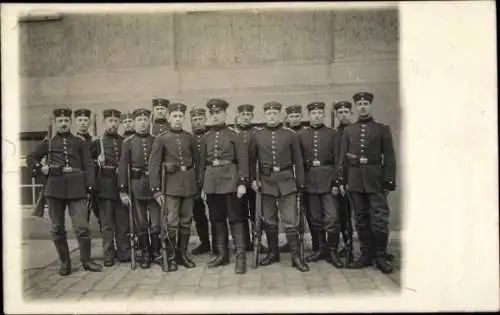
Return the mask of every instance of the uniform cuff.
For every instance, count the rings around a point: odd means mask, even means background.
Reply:
[[[161,192],[161,188],[159,187],[155,187],[151,189],[153,194],[159,192]]]
[[[247,185],[249,181],[249,179],[248,178],[240,177],[239,180],[239,185]]]
[[[128,193],[128,189],[127,189],[126,185],[120,185],[119,190],[120,193]]]
[[[385,180],[382,186],[382,187],[384,190],[388,190],[392,191],[395,190],[396,185],[394,181],[390,180]]]
[[[162,192],[158,191],[157,191],[153,193],[153,196],[155,199],[158,198],[158,197],[163,195]]]

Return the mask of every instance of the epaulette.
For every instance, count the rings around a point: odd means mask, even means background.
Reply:
[[[288,127],[284,126],[285,127],[281,127],[284,129],[290,131],[294,133],[296,133],[296,131]]]
[[[238,134],[239,133],[241,132],[237,129],[233,127],[229,126],[226,128],[230,130],[233,132]]]
[[[169,131],[168,129],[155,136],[153,134],[153,137],[158,137],[166,134],[170,132]]]

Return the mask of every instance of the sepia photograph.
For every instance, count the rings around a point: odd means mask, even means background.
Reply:
[[[167,306],[148,310],[148,303],[183,301],[183,312],[191,312],[189,301],[268,300],[272,307],[261,312],[280,310],[280,304],[296,299],[371,298],[397,299],[416,288],[403,280],[405,271],[418,277],[418,270],[407,267],[408,220],[409,180],[405,133],[409,127],[404,122],[402,68],[403,59],[400,3],[392,2],[375,5],[246,7],[236,8],[183,6],[120,10],[120,5],[108,5],[106,10],[61,9],[56,5],[20,11],[17,17],[18,91],[18,126],[16,143],[12,145],[16,157],[18,182],[7,182],[11,189],[18,187],[19,203],[10,209],[19,215],[20,286],[22,303],[95,303],[135,301],[144,307],[142,312],[172,312]],[[434,240],[431,226],[424,231],[426,243]]]

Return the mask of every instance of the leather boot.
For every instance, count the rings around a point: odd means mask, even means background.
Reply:
[[[306,263],[307,262],[316,262],[322,260],[327,259],[329,255],[328,256],[327,248],[326,239],[324,231],[322,232],[315,232],[311,234],[316,236],[315,237],[318,245],[318,250],[314,252],[310,255],[305,258]]]
[[[173,272],[178,270],[177,261],[177,254],[176,256],[178,242],[177,235],[177,230],[175,229],[169,229],[168,232],[168,237],[166,238],[167,254],[167,269],[169,272]]]
[[[249,221],[245,219],[243,223],[241,223],[242,225],[243,234],[245,247],[245,251],[252,251],[253,249],[253,243],[251,242],[250,231]],[[236,243],[235,246],[237,247]]]
[[[191,251],[192,255],[198,255],[210,252],[210,244],[208,228],[208,223],[206,220],[207,224],[203,224],[199,222],[195,222],[196,232],[197,230],[198,237],[201,243]]]
[[[318,252],[320,248],[318,237],[318,234],[313,232],[315,230],[310,228],[311,240],[312,249],[314,252]]]
[[[101,272],[104,268],[100,265],[91,260],[91,239],[88,237],[79,237],[78,240],[80,248],[80,257],[82,266],[84,270],[94,272]]]
[[[245,235],[245,223],[236,223],[231,226],[232,234],[235,244],[236,249],[235,260],[235,274],[246,274],[246,249],[245,251],[246,243],[246,239],[247,235]]]
[[[350,236],[348,233],[344,233],[346,234],[343,234],[344,244],[344,249],[343,247],[344,253],[344,257],[345,261],[344,265],[346,266],[352,263],[353,261],[353,238],[352,233]]]
[[[215,222],[211,222],[211,229],[210,227],[211,232],[211,236],[212,244],[211,243],[212,254],[216,256],[218,255],[217,237],[216,234],[216,226]]]
[[[282,253],[289,253],[290,251],[290,246],[287,240],[284,245],[279,246],[279,252]]]
[[[186,268],[192,268],[196,267],[195,263],[189,258],[188,253],[188,247],[190,235],[190,229],[188,228],[181,228],[179,231],[179,240],[177,252],[177,263],[180,265],[184,266]]]
[[[386,250],[388,241],[388,234],[379,232],[374,233],[375,241],[375,265],[382,273],[387,274],[393,272],[393,267],[390,260],[388,259]]]
[[[347,265],[347,268],[352,269],[361,269],[367,267],[373,266],[373,242],[371,238],[371,231],[361,231],[358,233],[359,237],[359,241],[360,245],[361,255],[358,259]]]
[[[114,232],[111,228],[107,227],[105,227],[102,231],[102,245],[103,249],[104,263],[103,263],[105,267],[111,267],[115,265],[116,251],[114,244]]]
[[[297,230],[293,228],[289,228],[286,233],[287,239],[290,246],[291,253],[292,267],[294,267],[298,270],[302,272],[306,272],[309,271],[309,266],[304,262],[302,260],[300,256],[299,247],[299,237],[298,232]]]
[[[339,239],[338,234],[340,233],[328,233],[328,238],[329,256],[327,260],[332,265],[337,268],[343,268],[344,266],[343,262],[342,261],[339,256],[338,246],[339,242]]]
[[[228,236],[228,230],[226,222],[216,222],[215,224],[216,242],[218,251],[218,255],[208,262],[207,265],[208,268],[213,268],[229,264],[229,259]]]
[[[72,273],[71,266],[70,254],[67,241],[66,236],[57,236],[54,240],[54,242],[59,258],[61,262],[61,265],[59,269],[59,275],[63,276],[67,276]]]
[[[151,260],[154,261],[159,261],[159,259],[157,259],[161,257],[161,244],[159,232],[154,232],[156,233],[151,233],[150,238],[151,236]]]
[[[267,255],[260,261],[260,265],[263,266],[267,266],[280,261],[280,254],[278,246],[278,232],[277,227],[273,227],[267,226],[266,229],[266,233],[268,245],[269,249]]]
[[[150,268],[151,261],[150,252],[150,244],[148,234],[147,232],[142,232],[140,236],[139,237],[140,246],[142,253],[142,260],[140,264],[141,269],[146,269]]]

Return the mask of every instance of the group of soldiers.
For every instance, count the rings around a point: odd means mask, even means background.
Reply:
[[[192,133],[182,129],[188,107],[181,103],[172,103],[163,98],[153,99],[153,110],[141,108],[123,114],[114,108],[102,111],[102,134],[91,136],[89,132],[92,114],[88,109],[57,108],[52,112],[56,135],[49,134],[27,158],[28,166],[33,169],[33,174],[45,177],[43,197],[47,203],[52,224],[51,232],[61,263],[59,275],[70,275],[71,267],[65,225],[65,210],[67,206],[79,244],[81,262],[84,270],[101,271],[103,267],[91,259],[91,242],[89,232],[90,208],[98,219],[102,235],[104,266],[111,267],[117,262],[135,261],[136,252],[141,268],[149,268],[154,261],[160,264],[165,272],[177,271],[178,264],[190,269],[195,267],[188,250],[193,219],[201,243],[190,252],[194,256],[212,252],[213,257],[206,265],[211,268],[230,264],[229,232],[234,244],[235,274],[246,274],[246,252],[253,250],[255,260],[260,252],[267,255],[256,264],[264,266],[280,262],[280,252],[291,252],[292,267],[304,272],[309,270],[308,263],[325,260],[337,268],[362,268],[374,265],[384,273],[392,272],[391,256],[387,254],[389,210],[386,195],[396,187],[395,157],[390,127],[374,121],[371,113],[374,94],[361,92],[353,96],[354,104],[348,101],[335,102],[332,106],[341,124],[335,129],[325,125],[326,103],[312,102],[306,106],[309,113],[310,127],[302,126],[302,105],[293,105],[285,108],[287,124],[282,119],[282,104],[272,101],[263,105],[265,123],[263,127],[253,126],[254,106],[246,103],[238,106],[235,127],[225,124],[229,103],[222,99],[210,99],[204,108],[193,108],[189,111]],[[312,240],[312,253],[304,258],[301,209],[304,209]],[[356,260],[353,256],[353,242],[352,211],[355,216],[355,225],[359,239],[361,254]],[[286,243],[280,247],[277,241],[280,221],[286,234]],[[262,230],[266,233],[267,247],[260,243]],[[76,135],[71,133],[72,116],[77,126]],[[352,124],[354,105],[359,118]],[[117,133],[121,123],[124,131],[122,135]],[[207,128],[207,115],[211,120],[211,126]]]

